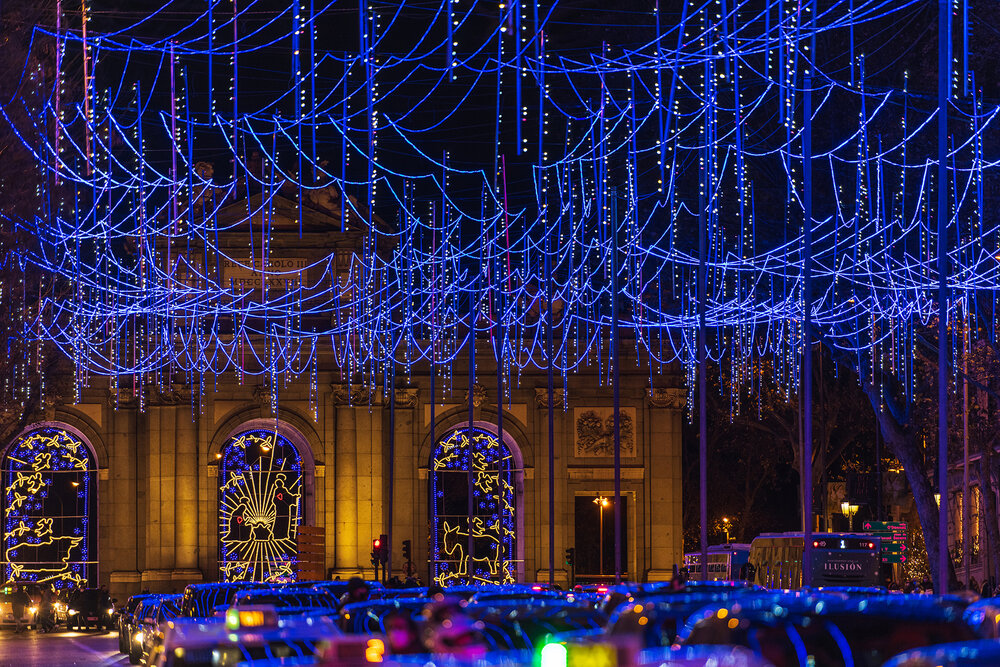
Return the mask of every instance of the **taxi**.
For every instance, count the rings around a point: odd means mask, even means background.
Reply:
[[[285,615],[285,610],[316,609],[327,609],[336,614],[338,600],[327,591],[296,588],[279,589],[273,588],[247,589],[236,592],[233,599],[233,606],[239,607],[265,605],[274,606],[278,611],[279,615]]]
[[[946,643],[970,641],[982,638],[963,619],[964,605],[956,599],[945,597],[899,595],[869,599],[840,594],[802,592],[766,595],[705,607],[690,618],[681,633],[680,642],[686,645],[739,645],[747,647],[777,666],[813,663],[819,665],[853,665],[857,667],[878,667],[888,658],[904,651]]]
[[[986,639],[977,641],[950,643],[910,650],[895,656],[884,664],[884,667],[990,667],[1000,664],[1000,645],[995,640]]]
[[[229,667],[243,663],[287,659],[312,659],[329,640],[341,634],[330,620],[322,616],[306,616],[295,618],[280,618],[275,607],[267,605],[229,607],[222,619],[177,618],[162,625],[162,638],[155,642],[150,652],[147,664],[163,667]]]
[[[226,630],[221,619],[196,618],[179,618],[168,622],[161,628],[152,644],[147,660],[147,665],[154,665],[160,667],[212,667],[212,651],[217,643],[223,640]]]
[[[179,594],[156,596],[148,605],[144,606],[144,617],[136,620],[137,628],[134,637],[138,645],[138,662],[132,662],[134,656],[130,651],[130,662],[134,664],[145,663],[153,647],[157,643],[161,625],[180,616],[180,606],[183,596]]]
[[[154,594],[142,594],[130,596],[125,603],[117,612],[118,639],[119,653],[128,654],[130,642],[137,629],[134,625],[134,614],[139,605],[142,600],[154,597]]]
[[[605,641],[586,644],[551,642],[540,646],[532,664],[538,667],[659,667],[669,665],[688,667],[711,665],[722,667],[772,667],[770,663],[743,647],[735,646],[679,646],[665,647],[641,651],[633,638],[610,638]]]

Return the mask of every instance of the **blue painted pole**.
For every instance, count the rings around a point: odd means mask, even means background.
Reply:
[[[947,183],[947,107],[949,98],[951,39],[950,9],[948,0],[938,0],[939,20],[938,134],[937,157],[938,161],[937,198],[938,321],[938,490],[941,495],[941,505],[938,509],[938,553],[936,590],[939,594],[947,592],[948,576],[948,513],[943,509],[947,507],[947,454],[948,434],[947,411],[947,328],[948,306],[947,279],[949,269],[947,253],[948,190]]]
[[[811,273],[812,249],[813,201],[811,126],[812,108],[811,92],[813,64],[806,60],[805,65],[803,99],[803,204],[804,208],[803,223],[803,308],[804,312],[802,380],[803,448],[802,474],[803,530],[802,586],[811,585],[813,490],[812,466],[813,450],[812,435],[813,431],[812,414],[813,401],[812,388],[812,277]],[[808,8],[810,12],[809,27],[812,31],[815,12],[815,3],[811,2]],[[810,58],[816,59],[815,38],[811,37]]]

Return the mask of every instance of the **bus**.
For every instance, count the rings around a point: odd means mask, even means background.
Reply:
[[[882,585],[880,569],[881,553],[881,543],[879,538],[864,534],[846,533],[814,533],[812,539],[811,586],[816,587],[842,586],[857,587],[873,587]],[[752,581],[771,589],[783,589],[798,588],[802,586],[802,567],[803,533],[764,533],[751,542],[748,570],[752,570]]]
[[[751,548],[751,544],[731,543],[730,544],[709,546],[708,551],[708,580],[747,580],[747,565]],[[693,552],[684,555],[684,566],[688,573],[690,581],[701,580],[701,552]]]

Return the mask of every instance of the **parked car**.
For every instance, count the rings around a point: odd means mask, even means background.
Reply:
[[[13,592],[11,588],[0,589],[0,626],[13,626],[17,624],[18,619],[15,617],[13,607]],[[34,622],[34,613],[31,606],[26,606],[21,616],[21,623],[30,624]]]
[[[113,626],[114,604],[107,591],[97,588],[87,588],[75,592],[69,597],[67,613],[67,626],[71,628],[86,629],[106,629],[110,630]]]
[[[124,606],[118,610],[117,619],[119,652],[125,654],[129,654],[129,648],[130,640],[136,630],[133,621],[134,614],[141,601],[155,596],[152,594],[131,595],[127,600]]]
[[[131,664],[148,663],[148,657],[161,632],[160,628],[162,624],[180,617],[183,594],[159,596],[148,604],[142,606],[143,617],[135,619],[137,629],[133,637],[137,640],[134,644],[136,651],[129,654]]]
[[[209,618],[215,616],[217,609],[226,608],[231,604],[234,594],[238,591],[265,586],[262,582],[225,582],[221,583],[205,583],[188,585],[183,592],[182,611],[182,616],[186,618]]]

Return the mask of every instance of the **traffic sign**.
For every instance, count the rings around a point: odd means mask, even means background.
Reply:
[[[904,564],[907,559],[906,554],[907,524],[902,522],[866,521],[861,525],[864,531],[880,538],[882,543],[882,563]]]

